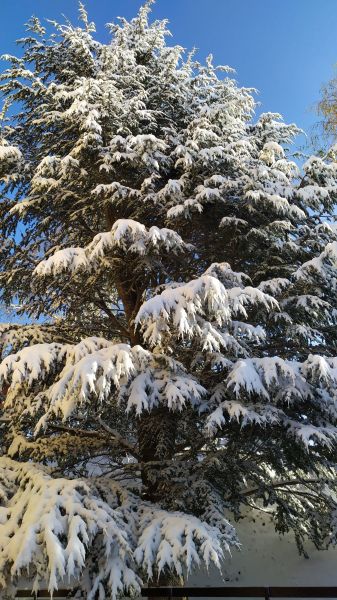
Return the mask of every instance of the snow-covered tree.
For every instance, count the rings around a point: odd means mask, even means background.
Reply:
[[[36,591],[47,576],[51,592],[69,578],[77,581],[89,600],[108,598],[138,590],[142,582],[166,582],[182,577],[202,562],[220,565],[226,551],[238,544],[234,523],[249,509],[270,511],[279,532],[293,531],[301,552],[307,537],[318,546],[336,542],[337,358],[337,230],[333,218],[337,197],[337,167],[333,150],[324,158],[310,157],[300,169],[287,149],[298,131],[294,125],[285,125],[278,114],[263,114],[255,121],[253,91],[239,87],[226,67],[214,67],[211,55],[203,65],[180,47],[166,45],[166,22],[149,22],[150,0],[133,20],[110,24],[111,43],[96,42],[93,25],[80,4],[81,27],[55,24],[51,34],[34,18],[29,25],[29,37],[21,41],[22,57],[5,56],[10,66],[1,74],[2,114],[0,157],[1,197],[0,302],[17,305],[28,324],[2,324],[0,378],[2,393],[0,480],[0,583],[4,591],[22,575],[31,578]]]

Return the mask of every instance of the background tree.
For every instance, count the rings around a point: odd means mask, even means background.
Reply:
[[[211,55],[203,66],[179,47],[166,45],[166,22],[149,22],[150,1],[133,20],[110,25],[111,43],[103,45],[94,39],[94,26],[81,5],[82,27],[55,24],[55,33],[48,34],[36,18],[31,21],[21,58],[6,56],[10,67],[1,75],[4,104],[0,151],[1,199],[1,300],[9,305],[15,298],[29,318],[26,325],[2,325],[0,378],[6,392],[2,421],[0,552],[0,584],[9,591],[21,574],[29,574],[36,591],[48,572],[50,591],[68,576],[78,581],[89,600],[137,590],[142,581],[168,582],[204,562],[219,565],[227,548],[238,543],[232,522],[244,515],[246,508],[269,509],[278,531],[293,530],[301,552],[308,537],[319,547],[335,540],[336,386],[336,293],[337,236],[333,218],[336,200],[336,166],[333,153],[309,159],[300,171],[287,150],[298,128],[284,124],[278,114],[265,114],[253,123],[254,101],[250,90],[239,88],[226,67],[214,67]]]
[[[322,87],[321,93],[322,97],[318,105],[318,110],[319,114],[323,117],[322,125],[324,130],[328,137],[336,138],[337,126],[337,80],[334,76],[329,82]]]

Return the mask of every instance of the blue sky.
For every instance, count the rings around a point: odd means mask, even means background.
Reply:
[[[334,75],[334,65],[337,61],[337,0],[158,0],[152,11],[155,18],[168,17],[174,41],[188,48],[197,46],[201,58],[212,52],[217,63],[228,64],[236,69],[236,76],[240,84],[258,88],[263,111],[281,112],[287,121],[294,121],[309,133],[318,118],[315,112],[315,104],[318,100],[322,84]],[[60,19],[62,13],[73,20],[77,18],[77,0],[1,0],[0,52],[13,52],[15,39],[23,35],[24,29],[23,25],[31,15]],[[96,21],[99,38],[108,39],[104,23],[112,21],[119,15],[130,17],[135,14],[142,0],[87,0],[86,4],[91,18]]]

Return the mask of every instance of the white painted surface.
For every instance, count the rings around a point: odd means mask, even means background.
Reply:
[[[188,585],[226,585],[279,586],[290,586],[294,585],[303,586],[337,586],[337,548],[321,551],[317,551],[314,546],[308,544],[307,551],[310,557],[307,559],[299,555],[293,535],[278,536],[268,519],[253,519],[248,517],[236,525],[242,545],[242,551],[233,551],[232,557],[228,556],[223,573],[224,580],[216,569],[210,569],[209,573],[203,570],[188,579]]]

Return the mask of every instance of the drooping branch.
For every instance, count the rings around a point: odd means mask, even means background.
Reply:
[[[321,482],[318,478],[313,478],[311,479],[304,479],[284,480],[269,484],[264,484],[263,486],[259,487],[252,488],[248,490],[242,491],[241,490],[240,495],[245,497],[253,495],[259,492],[269,488],[275,489],[279,488],[292,486],[312,484]]]

